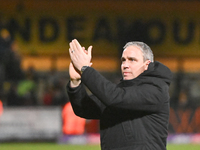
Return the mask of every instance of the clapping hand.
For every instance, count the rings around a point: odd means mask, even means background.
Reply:
[[[91,66],[91,60],[92,56],[91,54],[92,50],[92,46],[89,46],[88,50],[86,50],[82,47],[81,46],[77,40],[75,38],[74,41],[73,39],[71,43],[70,41],[70,47],[69,52],[71,60],[75,68],[79,71],[81,71],[81,68],[84,66]]]
[[[70,83],[71,87],[75,87],[79,85],[81,81],[81,73],[80,73],[82,66],[90,66],[92,65],[91,61],[92,55],[91,57],[92,46],[89,47],[88,50],[85,50],[85,48],[81,46],[77,40],[75,39],[74,41],[73,39],[71,43],[70,41],[70,47],[69,52],[71,60],[69,67],[69,73],[71,82]]]

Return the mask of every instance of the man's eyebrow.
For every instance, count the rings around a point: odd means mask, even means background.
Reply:
[[[138,60],[137,59],[136,57],[128,57],[128,59]]]
[[[125,60],[125,58],[123,57],[121,57],[121,60]]]

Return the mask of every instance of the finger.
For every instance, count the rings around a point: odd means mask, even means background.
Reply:
[[[89,46],[88,51],[88,55],[92,57],[92,46]]]
[[[86,53],[84,54],[88,54],[88,51],[84,48],[86,47],[82,47],[84,52]]]
[[[72,60],[69,65],[69,68],[73,67]]]
[[[71,52],[72,50],[75,51],[76,50],[73,42],[74,41],[70,42],[70,48]]]
[[[70,46],[69,50],[69,54],[71,58],[71,51],[72,51]]]
[[[82,47],[82,50],[87,54],[88,54],[87,49],[86,51],[85,47]]]
[[[82,50],[82,47],[78,41],[78,40],[75,39],[73,40],[74,48],[77,48],[75,49],[79,51]]]
[[[69,51],[69,55],[72,62],[74,58],[74,57],[73,53],[75,52],[72,53],[72,49],[73,50],[70,45]]]
[[[73,57],[72,59],[72,54],[70,48],[69,50],[69,55],[72,62]]]
[[[72,50],[72,42],[70,42],[69,45],[70,46],[69,51],[70,53]]]

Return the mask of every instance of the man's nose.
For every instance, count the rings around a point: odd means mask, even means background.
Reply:
[[[122,65],[124,69],[129,67],[128,63],[127,62],[126,60],[125,63],[124,61]]]

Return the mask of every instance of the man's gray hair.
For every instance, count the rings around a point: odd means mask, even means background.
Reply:
[[[152,51],[150,47],[146,44],[142,42],[134,41],[130,42],[126,43],[126,44],[123,48],[125,49],[130,46],[136,46],[140,48],[143,54],[144,61],[149,60],[152,62],[154,62],[154,56]]]

